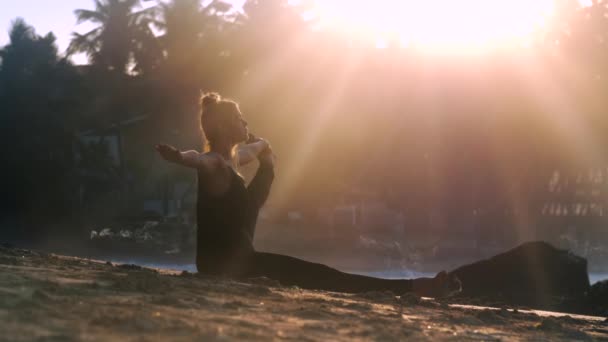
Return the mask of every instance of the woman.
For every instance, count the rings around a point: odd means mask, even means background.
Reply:
[[[223,99],[216,92],[203,95],[201,102],[201,126],[208,143],[205,154],[194,151],[181,152],[171,146],[160,144],[155,147],[162,157],[168,161],[196,169],[198,174],[197,218],[198,222],[196,263],[199,273],[228,276],[235,278],[245,278],[265,276],[289,286],[294,285],[304,288],[355,293],[376,290],[390,290],[398,294],[413,291],[420,295],[433,296],[446,295],[458,286],[443,271],[434,278],[422,278],[410,280],[391,280],[344,273],[321,264],[313,263],[287,256],[255,251],[253,241],[257,216],[268,195],[274,176],[273,153],[268,141],[248,135],[247,124],[235,102]],[[259,169],[248,187],[235,170],[236,164],[246,164],[259,159]]]

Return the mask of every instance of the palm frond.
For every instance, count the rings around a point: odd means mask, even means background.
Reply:
[[[76,53],[83,52],[87,54],[87,56],[92,57],[97,51],[97,45],[98,38],[102,31],[102,28],[97,28],[84,34],[76,33],[77,32],[72,33],[72,39],[65,55],[70,56]]]
[[[161,11],[161,8],[157,6],[153,6],[139,11],[134,12],[132,15],[137,17],[141,17],[156,18],[158,17]]]
[[[108,11],[109,6],[107,2],[104,2],[99,0],[95,0],[95,5],[96,11],[106,16],[109,14]]]
[[[148,8],[131,14],[130,19],[131,23],[137,26],[154,24],[158,17],[159,9],[155,8]]]
[[[73,12],[77,18],[77,24],[79,24],[86,21],[90,21],[98,23],[103,23],[107,20],[107,16],[102,13],[95,11],[83,9],[77,9]]]

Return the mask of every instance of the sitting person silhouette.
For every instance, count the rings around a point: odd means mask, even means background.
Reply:
[[[196,264],[198,273],[225,276],[238,279],[266,276],[288,286],[294,285],[302,288],[354,293],[360,292],[390,290],[397,294],[409,292],[432,297],[447,295],[458,288],[457,280],[448,276],[446,272],[440,272],[435,278],[401,279],[384,279],[345,273],[321,264],[304,261],[293,257],[255,251],[253,241],[258,213],[268,196],[274,176],[274,161],[272,149],[268,141],[248,134],[247,122],[243,119],[238,104],[230,100],[222,99],[217,93],[208,93],[201,97],[201,127],[207,140],[206,152],[187,151],[181,152],[169,145],[159,144],[155,148],[165,160],[195,169],[198,175],[197,222],[197,243]],[[259,169],[248,187],[235,169],[235,164],[243,165],[259,159]]]

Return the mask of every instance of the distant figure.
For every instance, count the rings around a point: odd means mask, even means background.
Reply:
[[[258,212],[266,200],[274,177],[274,161],[272,149],[268,141],[249,134],[246,121],[242,117],[238,104],[222,98],[215,92],[201,96],[201,127],[207,140],[206,152],[187,151],[181,152],[169,145],[160,144],[155,147],[165,160],[196,169],[198,175],[197,224],[197,250],[196,263],[198,272],[202,274],[221,275],[239,279],[264,276],[278,281],[284,285],[312,289],[354,293],[359,292],[389,290],[397,294],[412,292],[426,296],[445,296],[455,289],[454,282],[445,272],[441,272],[434,278],[392,280],[345,273],[321,264],[304,261],[293,257],[255,251],[253,242]],[[250,184],[246,186],[243,179],[234,168],[249,163],[259,159],[259,169]]]

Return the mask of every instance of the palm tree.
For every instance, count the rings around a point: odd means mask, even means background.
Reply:
[[[74,33],[71,43],[68,49],[68,55],[79,52],[83,52],[87,54],[91,63],[107,70],[113,70],[123,73],[133,61],[136,54],[144,50],[155,50],[150,48],[154,43],[154,36],[149,25],[154,13],[155,8],[136,11],[134,10],[141,5],[139,0],[95,0],[95,10],[79,9],[74,11],[78,23],[89,21],[100,25],[94,29],[84,34]]]
[[[226,44],[226,40],[221,37],[224,26],[229,24],[227,17],[232,11],[233,7],[229,3],[218,0],[214,0],[205,4],[200,0],[173,0],[167,3],[159,1],[158,8],[160,20],[155,21],[156,27],[164,33],[158,38],[162,44],[168,68],[173,75],[177,74],[188,79],[193,76],[197,79],[203,76],[207,78],[211,75],[200,75],[208,68],[214,67],[223,50],[222,46]]]

